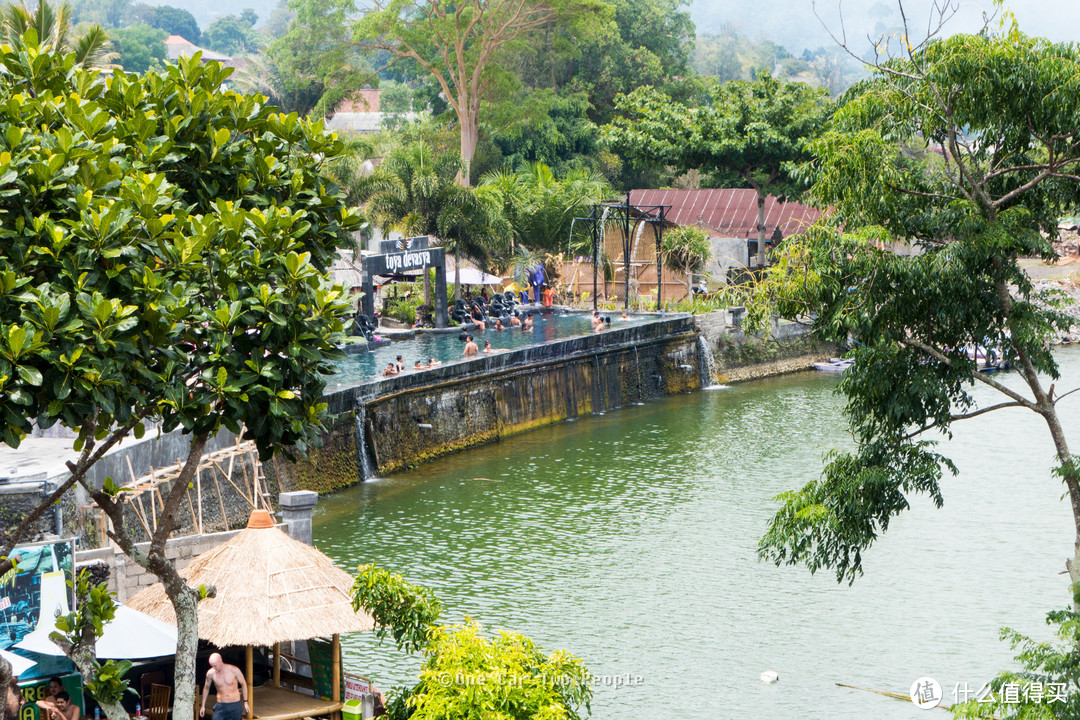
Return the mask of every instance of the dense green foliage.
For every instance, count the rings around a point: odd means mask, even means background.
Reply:
[[[89,67],[107,67],[117,58],[106,35],[100,26],[94,24],[78,37],[74,34],[71,6],[64,2],[54,5],[42,0],[32,7],[19,0],[18,4],[8,2],[0,11],[0,42],[18,50],[27,45],[33,46],[31,52],[72,54],[74,65]],[[27,32],[33,32],[33,39],[23,40]]]
[[[312,125],[273,113],[255,100],[219,90],[226,72],[191,61],[169,68],[167,75],[115,75],[100,83],[92,72],[71,68],[75,58],[52,55],[27,39],[18,49],[0,51],[0,63],[10,80],[0,87],[0,126],[6,127],[0,159],[0,382],[4,442],[16,447],[34,417],[43,428],[59,421],[87,436],[155,416],[167,431],[179,426],[199,434],[245,423],[264,452],[282,443],[302,446],[321,423],[322,391],[347,303],[321,280],[340,235],[359,220],[341,209],[337,195],[319,179],[320,164],[341,146]]]
[[[1053,308],[1053,298],[1039,297],[1016,258],[1052,253],[1046,234],[1056,233],[1056,218],[1080,201],[1073,97],[1080,57],[1076,46],[1051,44],[1007,28],[1003,34],[959,35],[911,49],[909,57],[893,59],[851,90],[827,133],[810,144],[816,160],[805,171],[815,182],[811,197],[834,214],[805,235],[786,241],[786,253],[760,289],[786,317],[811,315],[815,328],[829,340],[856,339],[853,365],[840,384],[847,399],[846,415],[858,449],[832,457],[822,478],[781,497],[782,505],[760,547],[763,558],[835,570],[839,578],[853,579],[861,570],[862,554],[919,493],[941,505],[943,469],[954,469],[924,436],[929,430],[948,437],[953,422],[1000,407],[1022,407],[1034,411],[1047,424],[1074,509],[1080,506],[1077,471],[1055,408],[1058,398],[1043,383],[1059,374],[1048,342],[1071,322]],[[1009,388],[979,370],[967,350],[988,347],[1011,362],[1023,384]],[[977,381],[1001,393],[1001,403],[976,407],[969,388]],[[903,256],[884,249],[897,240],[913,242],[922,252]],[[918,149],[943,147],[948,162],[922,162]],[[1069,566],[1076,583],[1080,566],[1074,559]]]
[[[126,72],[143,73],[152,69],[162,70],[167,61],[166,47],[164,41],[167,36],[165,31],[148,25],[138,24],[124,28],[113,30],[110,38],[119,55],[119,63]]]
[[[144,4],[134,5],[131,11],[132,17],[142,23],[163,30],[169,35],[178,35],[197,45],[201,40],[200,28],[194,17],[189,11],[168,5],[150,6]]]
[[[432,637],[433,628],[441,616],[442,606],[430,589],[410,584],[401,576],[372,564],[359,566],[351,592],[354,610],[368,612],[376,622],[376,636],[381,639],[391,635],[400,651],[415,652],[427,647]]]
[[[463,720],[480,717],[502,720],[581,719],[578,711],[583,705],[587,713],[592,694],[591,679],[582,661],[562,650],[546,655],[528,638],[517,633],[501,632],[495,639],[483,637],[479,624],[467,619],[462,625],[438,626],[434,631],[420,673],[420,681],[409,693],[405,701],[414,720]]]
[[[587,709],[592,695],[592,681],[582,661],[561,650],[546,656],[527,636],[504,632],[490,639],[483,636],[479,625],[468,618],[462,625],[437,625],[443,608],[430,589],[417,586],[386,570],[371,564],[359,567],[352,590],[353,607],[373,615],[378,637],[393,636],[399,649],[425,654],[417,686],[397,690],[388,707],[388,717],[396,719],[464,720],[470,718],[509,720],[557,719],[578,720],[581,706]]]
[[[586,170],[572,171],[559,180],[549,167],[541,163],[523,164],[516,172],[504,171],[483,176],[481,190],[497,200],[511,226],[515,243],[535,251],[559,252],[566,249],[568,242],[572,242],[571,231],[575,217],[588,215],[592,204],[600,202],[608,196],[610,189],[602,176]],[[583,224],[576,228],[578,242],[589,242],[587,226]]]
[[[209,49],[228,55],[235,55],[253,51],[257,48],[258,40],[253,29],[257,17],[249,10],[239,16],[229,15],[217,19],[202,32],[203,41]]]

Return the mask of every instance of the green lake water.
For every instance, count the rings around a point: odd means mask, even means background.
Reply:
[[[564,648],[584,659],[599,681],[593,704],[593,718],[926,718],[927,712],[874,694],[837,687],[836,682],[906,694],[916,677],[934,677],[950,702],[957,682],[975,689],[1010,664],[1012,653],[997,637],[1002,624],[1048,639],[1044,614],[1067,600],[1064,559],[1071,551],[1071,520],[1060,483],[1049,475],[1054,453],[1045,427],[1028,411],[1006,410],[965,422],[945,448],[961,472],[944,483],[945,505],[938,511],[926,498],[914,498],[912,511],[900,517],[865,558],[866,574],[852,586],[837,584],[833,574],[758,562],[755,549],[775,506],[770,498],[818,476],[825,451],[848,446],[835,377],[807,373],[658,401],[532,432],[322,498],[315,517],[315,543],[346,569],[374,561],[434,590],[446,605],[448,621],[471,615],[490,630],[522,631],[547,650]],[[371,674],[382,688],[413,681],[421,663],[366,635],[345,639],[348,668]],[[1061,390],[1080,382],[1080,350],[1063,350]],[[1079,393],[1061,403],[1074,446],[1080,445]],[[758,677],[766,668],[779,672],[780,683],[765,686]],[[641,680],[632,686],[614,688],[614,676]],[[986,404],[998,400],[979,389]]]

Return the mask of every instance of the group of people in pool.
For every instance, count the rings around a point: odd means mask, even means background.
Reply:
[[[428,369],[441,365],[442,362],[430,357],[426,364],[421,360],[416,360],[412,367],[408,367],[404,364],[403,356],[398,355],[395,362],[389,363],[382,373],[382,377],[387,378],[401,374],[409,370],[416,371]],[[485,340],[483,350],[479,347],[473,336],[463,331],[458,338],[466,343],[462,355],[467,358],[483,353],[488,354],[507,351],[504,349],[496,349],[491,346],[490,340]],[[524,330],[530,330],[534,328],[532,314],[526,314],[523,320],[515,314],[509,317],[508,323],[504,325],[502,319],[496,320],[493,330],[502,330],[520,327]],[[591,321],[593,332],[601,332],[611,325],[611,316],[602,316],[599,311],[595,310],[592,316]],[[484,331],[486,327],[486,322],[474,320],[477,331]],[[630,319],[626,310],[623,310],[618,321],[626,321]]]
[[[397,355],[395,361],[389,363],[382,373],[382,377],[386,378],[396,376],[408,371],[416,371],[428,369],[442,365],[443,363],[433,357],[429,358],[426,364],[420,359],[416,360],[413,366],[409,367],[405,363],[402,355]]]
[[[523,330],[531,330],[534,326],[533,318],[531,314],[525,314],[524,319],[515,314],[511,314],[505,321],[501,318],[495,320],[492,330],[504,330],[519,327]],[[482,332],[486,330],[489,323],[484,321],[478,313],[472,317],[471,321],[474,325],[477,331]]]
[[[611,316],[602,316],[599,310],[594,310],[591,320],[592,330],[597,333],[604,331],[611,323]],[[628,312],[624,309],[618,321],[628,321],[629,319]]]

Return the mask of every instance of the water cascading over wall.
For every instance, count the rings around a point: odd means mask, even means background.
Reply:
[[[692,318],[678,317],[650,323],[620,327],[596,334],[480,357],[475,360],[345,388],[327,396],[332,412],[346,413],[353,419],[358,480],[399,470],[452,452],[500,440],[526,430],[667,395],[699,390],[708,374],[701,372],[704,360]]]

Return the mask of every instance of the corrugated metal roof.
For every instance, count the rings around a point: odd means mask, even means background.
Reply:
[[[632,205],[671,205],[664,218],[677,225],[701,225],[712,229],[725,237],[757,239],[757,195],[753,189],[725,189],[671,190],[632,190],[630,197]],[[765,205],[766,238],[770,237],[778,226],[784,238],[802,231],[821,216],[820,210],[793,201],[781,202],[774,196],[768,196]]]

